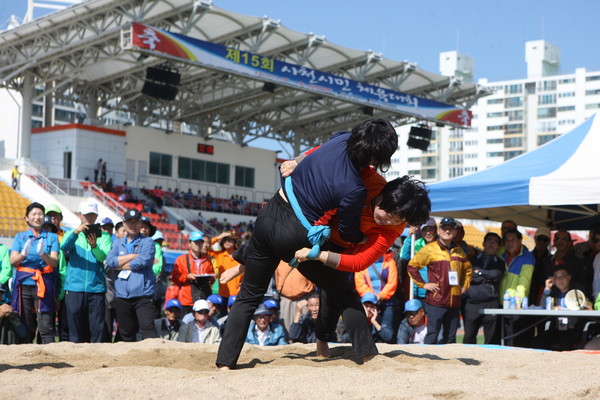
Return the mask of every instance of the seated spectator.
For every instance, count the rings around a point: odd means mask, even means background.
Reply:
[[[105,191],[110,193],[114,192],[114,185],[113,180],[111,177],[106,184],[104,189]]]
[[[184,325],[180,318],[182,306],[180,302],[176,299],[171,299],[165,303],[165,317],[154,320],[154,324],[159,338],[173,341],[178,340],[180,328]]]
[[[192,192],[191,188],[188,188],[188,191],[183,195],[184,200],[192,200],[193,196],[193,192]]]
[[[183,342],[188,342],[210,344],[220,343],[221,339],[221,336],[218,328],[211,323],[209,318],[210,306],[206,300],[197,300],[194,304],[193,311],[194,320],[191,322],[184,325],[180,330],[178,341]]]
[[[576,349],[582,339],[584,321],[576,318],[568,317],[560,317],[551,319],[549,329],[539,334],[534,340],[534,347],[552,350],[567,351]],[[553,276],[547,279],[545,285],[540,304],[545,306],[547,297],[552,297],[554,300],[555,307],[559,308],[567,293],[572,289],[577,289],[582,290],[582,286],[572,281],[572,277],[566,267],[557,267],[554,271]]]
[[[297,310],[290,329],[290,340],[294,342],[309,343],[316,343],[317,340],[315,330],[320,304],[319,294],[313,293],[308,296],[308,299],[297,301]],[[302,314],[303,307],[307,307],[308,313]]]
[[[269,310],[271,312],[272,316],[271,322],[274,323],[278,324],[283,325],[283,321],[280,319],[279,314],[279,302],[276,300],[270,299],[266,299],[263,303]]]
[[[10,304],[5,303],[0,305],[0,344],[6,344],[4,345],[13,344],[24,343],[27,336],[27,328],[21,323],[20,316],[16,313],[14,311]],[[0,295],[3,295],[3,290],[0,286]]]
[[[371,328],[371,332],[376,343],[391,343],[393,336],[393,330],[391,326],[387,326],[381,322],[381,317],[377,305],[378,300],[376,295],[368,291],[362,298],[361,301],[365,310],[369,324]]]
[[[572,280],[582,287],[582,289],[588,298],[592,297],[593,268],[591,264],[585,263],[583,259],[574,254],[572,238],[569,232],[565,230],[558,230],[554,236],[554,244],[556,251],[551,259],[552,263],[552,270],[555,271],[560,267],[564,267],[568,270]]]
[[[422,303],[416,299],[412,299],[405,303],[405,317],[401,322],[397,336],[397,344],[424,344],[424,340],[427,333],[427,318],[424,311]]]
[[[246,343],[263,346],[283,345],[288,344],[286,339],[284,330],[282,326],[271,322],[272,316],[271,312],[263,303],[254,311],[253,320],[250,325],[246,338]]]
[[[173,193],[173,198],[177,200],[180,200],[182,197],[181,193],[178,188],[175,188],[174,192]]]
[[[395,318],[396,302],[395,294],[398,286],[398,275],[396,263],[393,258],[393,253],[388,251],[374,263],[366,269],[354,274],[354,278],[356,289],[359,295],[363,296],[368,293],[376,295],[377,300],[376,304],[379,312],[379,320],[386,331],[393,331],[393,327],[396,326]],[[387,343],[393,343],[394,338],[392,333],[389,337],[390,341]]]
[[[210,310],[209,316],[211,320],[213,319],[217,320],[221,315],[221,310],[223,306],[223,298],[217,294],[211,294],[211,295],[207,297],[207,301],[209,302]]]
[[[220,330],[221,336],[223,335],[228,315],[227,313],[226,315],[218,319],[217,322]],[[235,300],[237,296],[233,295],[228,298],[227,305],[227,312],[229,313],[233,304],[234,304]]]

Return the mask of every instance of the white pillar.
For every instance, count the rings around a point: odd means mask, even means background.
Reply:
[[[30,158],[31,142],[32,112],[32,104],[34,89],[33,76],[25,73],[23,81],[23,87],[21,92],[22,96],[21,117],[21,127],[19,151],[17,157],[22,158],[20,157]]]

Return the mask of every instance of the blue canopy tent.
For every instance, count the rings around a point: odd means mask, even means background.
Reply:
[[[432,214],[440,216],[452,216],[456,218],[477,219],[500,221],[511,219],[521,226],[560,228],[582,230],[587,230],[592,222],[600,222],[600,166],[593,161],[600,159],[600,120],[595,115],[573,130],[530,152],[499,165],[477,173],[430,185],[430,196],[432,203]]]

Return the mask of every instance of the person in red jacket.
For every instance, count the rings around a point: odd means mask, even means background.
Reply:
[[[189,252],[178,257],[175,262],[171,276],[171,282],[179,287],[177,299],[179,300],[182,306],[182,316],[191,312],[195,301],[201,299],[205,299],[212,293],[210,285],[214,282],[217,270],[214,258],[202,251],[205,246],[205,238],[203,233],[199,231],[195,231],[190,234],[190,247]]]

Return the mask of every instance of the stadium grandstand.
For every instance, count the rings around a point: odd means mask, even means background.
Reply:
[[[2,204],[0,232],[6,239],[25,228],[22,219],[27,202],[55,203],[62,207],[65,227],[74,227],[80,222],[73,211],[84,198],[95,198],[100,205],[100,216],[119,221],[126,208],[140,208],[162,232],[170,249],[185,250],[189,231],[200,229],[213,236],[224,230],[237,230],[242,238],[251,232],[254,217],[262,204],[279,188],[278,165],[282,160],[277,151],[249,146],[259,138],[290,146],[289,158],[325,141],[332,132],[348,129],[368,117],[384,117],[396,125],[423,123],[461,127],[470,125],[470,105],[490,91],[478,85],[424,71],[415,62],[387,60],[383,54],[347,48],[331,43],[321,36],[292,31],[273,18],[241,15],[218,7],[210,1],[168,0],[89,0],[0,32],[0,102],[4,120],[4,156],[0,173]],[[21,175],[16,192],[10,189],[11,169],[16,165]],[[59,113],[67,105],[77,112],[71,114]],[[106,172],[98,171],[101,159]]]

